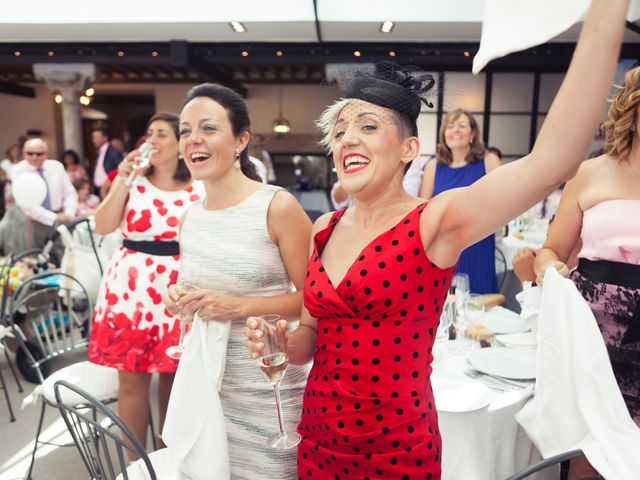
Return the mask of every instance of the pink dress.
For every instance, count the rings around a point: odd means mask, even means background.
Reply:
[[[179,319],[168,312],[162,302],[162,296],[169,286],[177,281],[179,261],[179,255],[169,256],[148,254],[121,247],[113,255],[107,267],[97,300],[88,353],[89,361],[126,371],[147,373],[174,372],[178,363],[165,355],[165,350],[169,345],[177,344],[179,336]],[[179,219],[192,203],[202,198],[201,185],[197,182],[185,189],[173,192],[164,191],[157,188],[143,176],[131,191],[125,208],[122,232],[125,239],[136,241],[178,241]]]
[[[584,211],[581,237],[583,246],[579,256],[579,266],[570,276],[593,312],[607,348],[613,371],[630,414],[636,424],[640,427],[640,208],[640,200],[622,199],[603,201]],[[599,273],[602,268],[612,273],[605,274]]]

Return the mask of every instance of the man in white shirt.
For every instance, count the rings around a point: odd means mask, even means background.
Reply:
[[[91,136],[92,142],[97,152],[97,158],[94,166],[93,183],[96,189],[96,193],[100,193],[102,197],[106,196],[106,191],[101,191],[101,187],[105,184],[109,173],[116,168],[123,158],[122,153],[112,146],[109,141],[109,137],[105,129],[94,129]]]
[[[15,164],[11,172],[12,181],[25,173],[34,173],[40,175],[46,183],[47,189],[47,194],[41,205],[27,208],[20,207],[21,211],[33,222],[33,247],[42,247],[52,232],[56,223],[65,223],[74,219],[78,201],[77,193],[70,180],[62,163],[56,160],[48,159],[48,145],[42,140],[37,138],[26,141],[23,148],[24,159]]]

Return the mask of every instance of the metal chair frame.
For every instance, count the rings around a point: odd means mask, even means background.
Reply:
[[[54,389],[57,406],[71,435],[91,478],[106,480],[114,480],[118,478],[129,479],[127,471],[128,462],[127,453],[135,454],[145,465],[151,480],[157,479],[152,463],[143,447],[132,432],[127,428],[117,415],[113,412],[103,403],[88,392],[66,381],[62,380],[55,383]],[[61,393],[62,389],[67,389],[86,400],[80,405],[68,405],[63,402]],[[99,420],[99,416],[107,418],[115,432],[105,428]],[[90,411],[90,415],[86,414],[87,407]]]
[[[92,319],[92,304],[84,287],[70,275],[56,272],[46,272],[32,276],[20,286],[9,300],[8,315],[12,330],[30,364],[36,373],[41,384],[45,380],[42,367],[53,359],[86,348]],[[22,310],[26,311],[28,324],[35,335],[36,343],[43,357],[36,360],[28,346],[28,339],[20,326],[15,323],[15,314]],[[26,478],[30,480],[47,405],[57,407],[43,395],[33,451],[29,468]],[[50,286],[35,288],[41,282],[53,276],[66,277],[72,286]],[[76,311],[79,299],[84,302],[80,312]],[[80,316],[86,312],[86,318]]]
[[[576,449],[578,450],[573,450],[556,455],[540,461],[535,464],[529,466],[510,477],[506,480],[523,480],[533,474],[541,471],[551,466],[559,465],[563,462],[579,456],[583,455],[582,450]]]

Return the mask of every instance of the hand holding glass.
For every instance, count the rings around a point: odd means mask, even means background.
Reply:
[[[262,355],[257,361],[258,366],[266,378],[273,386],[275,395],[279,427],[280,432],[272,436],[267,440],[267,444],[271,449],[283,450],[292,448],[296,446],[300,443],[301,439],[300,435],[294,431],[284,431],[283,424],[281,404],[279,389],[279,385],[285,374],[288,364],[288,357],[286,349],[286,342],[285,333],[282,329],[278,327],[278,323],[282,318],[278,315],[272,314],[259,317],[259,328],[263,334],[261,341],[264,345],[262,351]]]
[[[197,290],[198,288],[194,280],[196,277],[196,272],[190,271],[193,269],[187,269],[184,254],[181,259],[180,268],[178,279],[176,286],[179,298],[177,300],[178,303],[188,292]],[[189,313],[180,313],[180,332],[179,343],[176,345],[172,345],[165,350],[165,354],[172,359],[180,360],[185,348],[184,343],[184,337],[187,323],[191,323],[193,320],[193,314]]]

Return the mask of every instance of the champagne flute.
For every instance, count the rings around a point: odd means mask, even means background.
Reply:
[[[470,283],[468,274],[464,273],[456,273],[452,280],[452,286],[455,287],[455,300],[456,312],[455,317],[453,320],[454,325],[459,331],[464,321],[464,308],[470,294]]]
[[[138,152],[139,156],[135,158],[135,162],[132,168],[132,171],[129,176],[124,182],[127,187],[131,187],[138,174],[138,171],[147,167],[150,163],[150,159],[152,152],[153,148],[150,143],[146,142],[139,147]]]
[[[187,269],[185,259],[185,255],[182,255],[179,271],[178,280],[176,285],[178,290],[179,302],[188,292],[197,290],[198,286],[197,286],[191,269]],[[180,360],[185,348],[184,343],[184,337],[187,323],[191,323],[193,320],[193,314],[182,313],[179,314],[180,320],[180,332],[179,343],[176,345],[172,345],[165,350],[165,354],[172,359]]]
[[[284,376],[288,365],[288,358],[286,347],[285,332],[276,326],[281,319],[279,315],[274,314],[266,315],[260,316],[259,328],[263,333],[261,340],[264,345],[261,356],[257,361],[258,366],[267,380],[271,383],[274,389],[278,419],[279,428],[279,432],[272,436],[267,440],[267,444],[270,448],[278,450],[284,450],[293,448],[299,444],[301,440],[300,435],[294,431],[285,431],[283,425],[281,402],[279,388],[280,383]]]
[[[469,298],[465,305],[465,317],[472,327],[478,323],[480,323],[484,316],[485,310],[484,300],[482,295],[473,293],[469,295]]]

